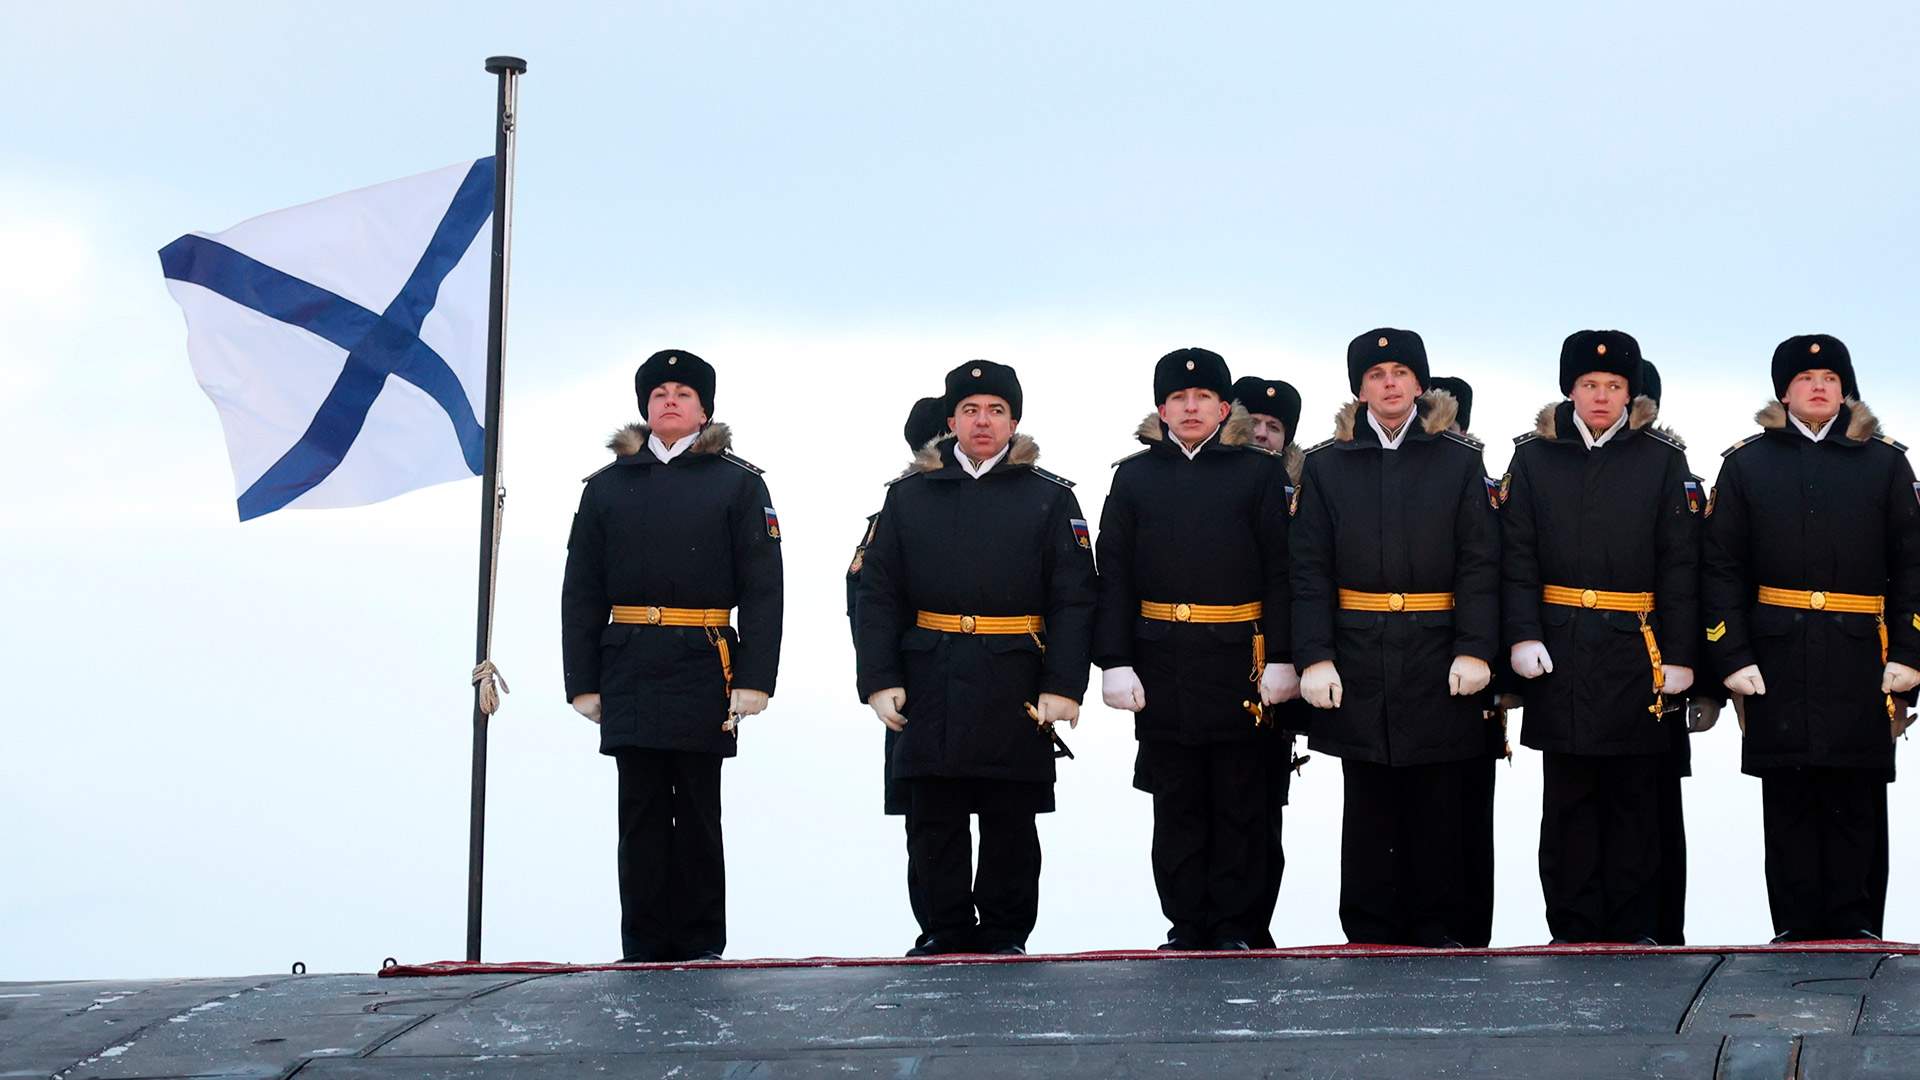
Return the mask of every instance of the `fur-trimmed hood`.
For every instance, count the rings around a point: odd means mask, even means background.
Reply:
[[[1848,415],[1844,437],[1851,441],[1861,443],[1872,440],[1880,434],[1880,427],[1876,416],[1863,401],[1850,397],[1843,399],[1843,408]],[[1780,431],[1788,428],[1788,413],[1784,403],[1776,400],[1769,402],[1755,414],[1755,421],[1766,431]]]
[[[1634,398],[1628,413],[1627,429],[1637,431],[1654,423],[1658,417],[1660,407],[1647,395],[1639,395]],[[1570,403],[1564,398],[1559,401],[1551,402],[1542,407],[1536,417],[1535,434],[1544,439],[1552,441],[1560,438],[1558,416],[1562,407]],[[1684,445],[1677,435],[1667,428],[1656,428],[1673,442]],[[1565,433],[1568,438],[1577,438],[1577,430]]]
[[[1250,413],[1241,405],[1236,402],[1219,430],[1219,442],[1226,446],[1253,445],[1253,423]],[[1156,410],[1142,419],[1134,434],[1137,440],[1150,446],[1165,440],[1166,428]]]
[[[936,472],[946,467],[944,444],[955,439],[953,433],[945,433],[928,442],[917,451],[909,467],[910,471],[926,474]],[[1016,432],[1009,441],[1007,453],[1001,464],[1016,466],[1031,466],[1037,463],[1039,456],[1038,443],[1030,436]]]
[[[614,432],[605,445],[618,457],[632,456],[646,447],[651,433],[649,426],[644,422],[630,424]],[[716,454],[730,450],[732,445],[730,428],[725,423],[711,422],[697,435],[687,452],[697,454]]]
[[[1415,403],[1421,420],[1421,431],[1432,437],[1446,431],[1452,426],[1458,414],[1458,400],[1450,393],[1441,389],[1425,390]],[[1334,440],[1340,442],[1350,442],[1354,440],[1359,412],[1365,405],[1357,398],[1343,405],[1336,413],[1334,420]]]
[[[1300,485],[1304,467],[1305,454],[1294,439],[1290,438],[1280,455],[1281,460],[1290,482],[1296,487]]]

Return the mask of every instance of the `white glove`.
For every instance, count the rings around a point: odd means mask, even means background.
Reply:
[[[730,695],[730,713],[735,717],[742,718],[758,714],[766,708],[770,697],[765,692],[749,689],[734,689]]]
[[[1311,706],[1321,709],[1338,708],[1342,702],[1343,688],[1340,676],[1332,660],[1325,660],[1310,665],[1300,676],[1300,694]]]
[[[1663,674],[1662,694],[1677,696],[1685,693],[1694,683],[1694,671],[1689,667],[1663,664],[1661,669]]]
[[[1717,721],[1723,707],[1719,700],[1710,698],[1695,698],[1690,701],[1688,712],[1688,731],[1695,733],[1704,732],[1711,729]]]
[[[896,732],[903,730],[908,720],[899,712],[906,702],[906,693],[904,688],[896,687],[877,691],[869,697],[868,704],[886,727]]]
[[[1551,658],[1543,643],[1537,639],[1515,643],[1510,650],[1510,665],[1516,673],[1527,679],[1537,678],[1554,670]]]
[[[1491,675],[1489,664],[1477,658],[1462,655],[1454,658],[1449,671],[1449,691],[1454,696],[1470,696],[1485,690],[1489,684]]]
[[[1143,710],[1145,704],[1144,689],[1133,668],[1128,666],[1107,669],[1103,672],[1102,687],[1103,702],[1109,707],[1118,710],[1136,712]]]
[[[597,724],[601,719],[601,695],[597,693],[584,693],[574,697],[571,703],[573,708],[584,717]]]
[[[1261,704],[1270,706],[1297,699],[1300,695],[1300,681],[1298,673],[1292,664],[1269,663],[1264,666],[1259,683]]]
[[[1733,694],[1741,696],[1752,695],[1765,695],[1766,687],[1759,668],[1750,664],[1725,677],[1724,684]]]
[[[1920,671],[1898,662],[1890,662],[1886,665],[1883,678],[1882,693],[1891,694],[1904,694],[1920,686]]]
[[[1065,721],[1070,727],[1076,727],[1079,713],[1079,704],[1068,697],[1047,693],[1043,693],[1038,696],[1036,707],[1039,727]]]

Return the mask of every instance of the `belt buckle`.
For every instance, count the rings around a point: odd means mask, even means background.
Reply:
[[[963,615],[960,619],[960,629],[963,634],[971,634],[975,633],[976,623],[975,615]]]
[[[650,606],[645,609],[647,623],[650,625],[660,625],[663,615],[661,608],[656,606]]]
[[[1389,611],[1397,613],[1404,611],[1406,606],[1406,598],[1404,594],[1397,592],[1388,594],[1387,603]]]
[[[1809,598],[1809,603],[1812,610],[1820,611],[1826,608],[1828,601],[1827,593],[1823,591],[1811,591]]]
[[[1580,597],[1580,601],[1583,608],[1590,609],[1595,608],[1598,602],[1598,595],[1596,591],[1590,588],[1582,590]]]
[[[1191,605],[1183,602],[1175,605],[1173,613],[1175,621],[1184,623],[1190,622],[1192,613]]]

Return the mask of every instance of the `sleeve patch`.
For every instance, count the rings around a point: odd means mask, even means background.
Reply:
[[[1300,495],[1300,487],[1295,485],[1287,485],[1288,501],[1288,512],[1290,517],[1294,517],[1298,514]]]
[[[780,540],[781,534],[777,514],[774,507],[764,507],[764,515],[767,534],[771,539]]]
[[[1703,514],[1703,518],[1710,518],[1713,514],[1717,499],[1717,484],[1710,489],[1706,505]]]
[[[1727,632],[1726,622],[1722,621],[1715,626],[1707,629],[1706,636],[1708,641],[1716,643],[1723,639]]]
[[[1920,482],[1915,482],[1912,486],[1915,494],[1916,500],[1920,502]]]
[[[1511,491],[1511,470],[1504,473],[1499,485],[1498,492],[1498,497],[1499,503],[1503,506],[1509,500]]]
[[[1091,547],[1089,526],[1087,520],[1075,518],[1070,520],[1070,525],[1076,541],[1080,547],[1087,550]]]
[[[1489,477],[1483,477],[1489,504],[1492,509],[1499,510],[1501,506],[1500,489],[1500,484]]]
[[[1702,507],[1700,484],[1692,480],[1684,481],[1684,487],[1688,509],[1690,514],[1700,514]]]

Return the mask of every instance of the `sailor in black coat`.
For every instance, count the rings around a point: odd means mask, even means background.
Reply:
[[[947,435],[946,416],[943,396],[920,398],[911,408],[903,430],[910,453],[915,453],[928,444]],[[880,514],[877,510],[867,518],[845,575],[847,616],[857,649],[857,595],[867,547],[871,544],[877,531]],[[905,816],[910,808],[910,793],[905,785],[894,782],[892,771],[892,755],[900,733],[890,728],[883,728],[883,813],[890,816]],[[910,861],[908,888],[917,921],[925,924],[917,905],[921,892],[914,885]],[[910,826],[906,837],[911,840]]]
[[[1501,488],[1503,535],[1503,626],[1511,667],[1525,679],[1523,744],[1543,752],[1543,801],[1539,864],[1548,924],[1556,942],[1655,943],[1660,911],[1660,792],[1698,654],[1698,516],[1703,507],[1678,440],[1652,424],[1656,411],[1651,399],[1638,394],[1643,365],[1637,340],[1621,331],[1578,331],[1563,342],[1560,365],[1562,400],[1542,408],[1533,431],[1520,436]],[[1668,697],[1683,705],[1669,712]]]
[[[1682,780],[1691,775],[1691,735],[1712,729],[1729,697],[1702,643],[1696,653],[1694,685],[1685,700],[1685,723],[1669,723],[1671,747],[1659,790],[1660,845],[1659,912],[1654,938],[1664,945],[1684,945],[1687,886],[1687,851]],[[1662,399],[1662,380],[1655,363],[1643,359],[1640,393],[1653,403],[1656,424]],[[1690,506],[1705,506],[1709,486],[1699,475],[1689,472],[1687,479]],[[1703,509],[1694,511],[1697,521],[1697,546],[1704,547],[1705,517]],[[1669,700],[1669,720],[1679,711]],[[1681,440],[1669,429],[1661,428],[1677,442]]]
[[[1171,352],[1157,363],[1153,382],[1160,407],[1135,433],[1147,447],[1118,463],[1102,513],[1098,547],[1101,576],[1093,661],[1103,668],[1104,702],[1136,714],[1136,786],[1154,796],[1152,863],[1163,912],[1172,925],[1164,948],[1247,949],[1266,929],[1269,775],[1279,759],[1271,744],[1283,739],[1263,708],[1292,699],[1298,692],[1287,641],[1287,478],[1278,458],[1251,445],[1247,412],[1230,406],[1231,380],[1224,359],[1208,350],[1191,348]]]
[[[619,857],[623,958],[635,961],[670,961],[718,957],[726,943],[725,884],[720,788],[720,762],[735,754],[737,719],[761,712],[774,690],[781,643],[783,582],[778,519],[760,469],[731,454],[729,429],[711,421],[715,376],[707,362],[683,350],[662,350],[636,372],[636,393],[648,422],[623,429],[609,444],[617,460],[588,478],[572,527],[562,589],[562,642],[566,694],[576,709],[600,725],[600,752],[615,757],[619,770]],[[737,631],[728,616],[739,609]]]
[[[1344,759],[1341,919],[1350,942],[1441,946],[1458,944],[1466,906],[1461,850],[1471,772],[1486,758],[1488,690],[1498,634],[1499,543],[1493,488],[1486,478],[1478,441],[1450,429],[1457,402],[1443,391],[1422,392],[1428,373],[1424,344],[1413,332],[1384,327],[1359,336],[1348,347],[1349,379],[1357,399],[1338,413],[1334,438],[1308,451],[1292,533],[1293,645],[1303,696],[1318,709],[1309,746]]]
[[[1506,665],[1495,662],[1485,716],[1486,749],[1481,761],[1461,766],[1464,777],[1462,844],[1463,912],[1455,927],[1455,937],[1466,947],[1483,948],[1490,945],[1495,903],[1494,872],[1494,831],[1496,764],[1511,757],[1506,735],[1506,701],[1518,701],[1506,696],[1519,680]],[[1456,408],[1452,429],[1462,434],[1471,434],[1473,388],[1465,379],[1453,376],[1431,376],[1429,389],[1452,395]]]
[[[891,776],[908,791],[909,885],[923,934],[909,955],[1023,951],[1037,917],[1040,852],[1034,814],[1053,810],[1053,723],[1075,724],[1088,677],[1095,578],[1089,532],[1069,482],[1037,467],[1038,447],[1016,431],[1023,399],[1012,368],[976,360],[948,374],[946,399],[955,436],[923,446],[909,471],[891,483],[860,573],[856,638],[859,694],[897,736]],[[969,816],[980,818],[978,875],[973,871]]]
[[[1818,334],[1790,338],[1779,346],[1772,361],[1775,398],[1756,417],[1763,429],[1727,451],[1709,503],[1703,613],[1708,647],[1743,713],[1742,771],[1761,778],[1770,907],[1779,940],[1880,936],[1887,883],[1886,786],[1894,772],[1894,740],[1906,724],[1907,699],[1920,683],[1920,493],[1903,446],[1884,435],[1859,396],[1849,352],[1837,338]]]
[[[1283,815],[1295,769],[1294,734],[1308,731],[1313,710],[1296,697],[1268,710],[1283,737],[1266,741],[1272,754],[1267,780],[1268,804],[1268,843],[1266,881],[1255,933],[1249,942],[1254,948],[1273,948],[1276,943],[1270,928],[1285,870]],[[1296,439],[1303,402],[1296,388],[1286,381],[1244,376],[1233,382],[1232,394],[1235,404],[1246,411],[1251,421],[1251,444],[1279,457],[1287,475],[1285,492],[1289,507],[1300,478],[1305,456]]]

